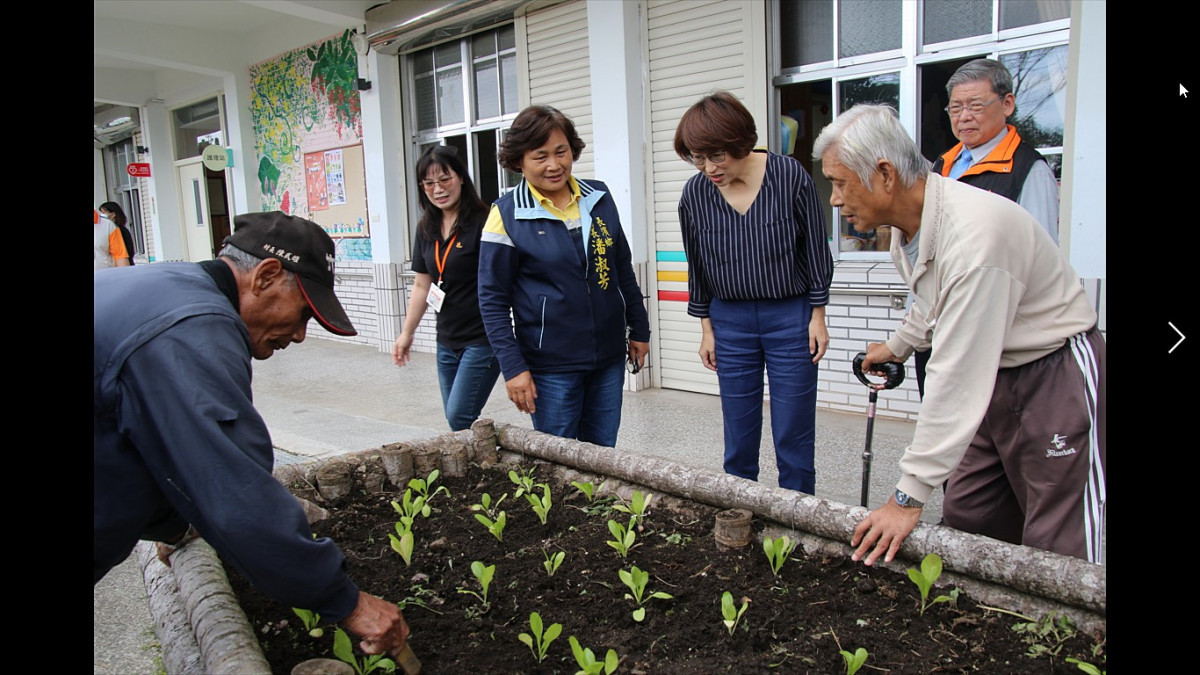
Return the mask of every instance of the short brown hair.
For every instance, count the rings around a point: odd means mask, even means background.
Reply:
[[[499,150],[499,161],[506,169],[516,172],[520,172],[525,153],[545,145],[554,131],[559,129],[565,135],[572,150],[573,160],[578,160],[585,144],[576,132],[573,122],[557,109],[549,106],[530,106],[519,113],[508,130]]]
[[[688,160],[692,152],[709,153],[723,151],[737,159],[745,158],[754,148],[758,139],[755,123],[752,115],[738,99],[727,91],[718,91],[703,98],[691,107],[682,117],[677,127],[674,139],[674,149],[681,158]]]

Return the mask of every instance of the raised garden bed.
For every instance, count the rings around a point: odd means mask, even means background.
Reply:
[[[318,465],[283,467],[276,474],[302,496],[325,507],[329,516],[314,525],[316,534],[333,537],[347,554],[351,576],[367,591],[406,605],[412,645],[428,673],[573,673],[579,670],[567,639],[572,636],[602,659],[609,648],[618,653],[621,673],[671,673],[846,672],[840,650],[867,649],[866,672],[1079,672],[1068,657],[1103,666],[1105,632],[1104,567],[931,526],[920,526],[901,552],[910,561],[875,570],[849,561],[846,542],[860,510],[726,476],[507,427],[499,429],[500,454],[487,424],[475,433],[450,434],[425,443],[391,446]],[[333,630],[318,640],[309,636],[289,608],[277,606],[235,579],[233,587],[270,665],[237,665],[237,672],[286,672],[303,659],[331,655]],[[398,515],[390,503],[412,475],[423,475],[436,466],[449,493],[433,496],[431,516],[416,519],[410,566],[389,545]],[[902,569],[913,565],[919,549],[940,553],[948,570],[930,598],[961,588],[955,607],[945,601],[920,612],[920,594]],[[712,533],[718,512],[733,507],[754,511],[752,544],[740,549],[720,550]],[[628,524],[630,515],[613,509],[629,505],[634,492],[654,495],[626,560],[607,541],[616,540],[608,521]],[[544,526],[510,478],[509,471],[549,484],[554,503]],[[530,632],[530,612],[563,627],[541,663],[517,635]],[[649,574],[644,598],[657,590],[673,597],[644,600],[645,620],[637,622],[620,573],[635,566]],[[505,494],[506,525],[498,541],[470,510],[486,492],[495,501]],[[801,543],[775,576],[759,540],[785,534]],[[1075,630],[1014,631],[1021,620],[1010,611],[1038,619],[1051,613],[1071,617]],[[731,634],[723,622],[721,600],[723,592],[750,603]],[[475,561],[496,566],[485,606],[470,564]],[[570,482],[604,485],[591,503]],[[553,577],[545,569],[547,556],[566,554]]]

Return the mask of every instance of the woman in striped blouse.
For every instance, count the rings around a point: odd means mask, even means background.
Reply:
[[[701,318],[702,333],[699,355],[704,366],[718,373],[724,424],[725,472],[757,481],[762,428],[763,370],[769,378],[772,428],[780,486],[812,494],[815,488],[814,454],[817,365],[829,343],[825,312],[833,270],[823,211],[811,177],[796,159],[753,149],[758,140],[753,117],[737,99],[725,91],[702,98],[685,113],[676,129],[674,148],[678,155],[701,171],[686,183],[679,204],[680,227],[689,267],[689,315]]]

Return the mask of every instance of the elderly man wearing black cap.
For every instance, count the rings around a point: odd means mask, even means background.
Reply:
[[[343,555],[331,539],[314,539],[298,502],[272,477],[273,451],[268,431],[251,400],[251,358],[265,359],[294,342],[303,342],[310,317],[338,336],[357,334],[334,292],[334,243],[317,224],[279,212],[247,214],[235,218],[235,229],[215,261],[140,266],[130,270],[96,272],[94,279],[94,583],[125,558],[139,538],[159,542],[162,559],[198,533],[254,584],[285,605],[309,609],[361,636],[364,652],[379,653],[401,647],[410,631],[396,605],[360,591],[346,574]]]

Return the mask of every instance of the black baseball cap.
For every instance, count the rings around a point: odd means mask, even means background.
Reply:
[[[329,332],[343,336],[355,336],[357,332],[334,292],[334,269],[335,245],[325,230],[314,222],[278,211],[237,215],[234,219],[234,233],[223,241],[258,258],[277,258],[283,267],[295,274],[302,293],[318,322]]]

